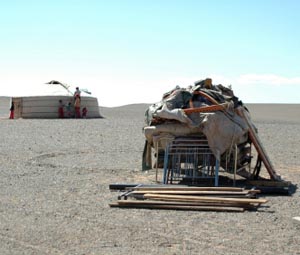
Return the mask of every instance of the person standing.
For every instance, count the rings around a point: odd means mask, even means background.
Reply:
[[[79,95],[76,95],[74,104],[75,112],[75,118],[81,118],[80,108],[81,100]]]
[[[76,89],[74,93],[74,98],[75,100],[78,95],[80,99],[81,94],[81,90],[80,92],[79,87],[76,87]]]
[[[70,118],[72,117],[72,111],[71,106],[72,108],[71,103],[70,101],[66,107],[67,117]]]
[[[87,108],[85,107],[83,107],[82,112],[82,118],[86,118],[87,116]]]
[[[59,118],[64,118],[64,105],[62,101],[63,100],[59,100],[59,105],[58,112]]]
[[[12,100],[10,110],[10,115],[9,119],[14,119],[14,103]]]

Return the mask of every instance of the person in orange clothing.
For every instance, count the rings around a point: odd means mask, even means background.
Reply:
[[[62,100],[59,100],[59,105],[58,112],[59,118],[64,118],[64,106]]]
[[[9,119],[14,119],[14,103],[12,100],[10,110],[10,115]]]
[[[75,100],[78,95],[80,99],[81,95],[81,92],[79,88],[80,87],[76,87],[76,89],[74,93],[74,98]]]

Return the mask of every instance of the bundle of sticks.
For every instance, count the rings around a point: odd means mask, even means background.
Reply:
[[[110,207],[131,208],[165,209],[185,210],[206,211],[217,211],[240,212],[247,210],[255,210],[262,204],[267,203],[266,199],[257,198],[257,194],[261,191],[253,189],[248,189],[232,187],[203,187],[175,186],[166,185],[164,186],[145,186],[129,187],[127,191],[126,191],[118,197],[118,201],[110,204]]]

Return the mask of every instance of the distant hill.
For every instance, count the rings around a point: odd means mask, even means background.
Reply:
[[[119,109],[117,108],[122,109],[120,108],[125,109],[131,109],[142,108],[146,108],[146,109],[152,104],[140,103],[138,104],[131,104],[119,106],[114,107],[110,107],[100,106],[100,108],[113,109]]]
[[[99,109],[100,109],[100,113],[103,117],[118,116],[116,117],[121,118],[125,117],[130,118],[130,116],[141,116],[141,119],[145,118],[144,117],[145,112],[148,108],[150,104],[144,104],[140,103],[142,104],[131,104],[122,106],[114,107],[104,107],[100,106]]]
[[[271,122],[275,121],[300,123],[300,104],[245,104],[246,106],[249,110],[253,120],[256,121]]]
[[[249,110],[251,115],[254,122],[258,121],[261,122],[272,122],[276,121],[285,122],[291,122],[300,123],[300,104],[244,104]],[[137,115],[142,117],[140,118],[144,118],[145,112],[151,104],[146,104],[140,103],[142,104],[133,104],[116,107],[100,107],[100,112],[102,116],[107,117],[114,116],[118,116],[119,118],[128,117],[132,115]]]

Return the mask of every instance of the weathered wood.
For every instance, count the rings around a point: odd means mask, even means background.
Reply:
[[[231,212],[244,212],[245,208],[231,207],[226,207],[206,206],[195,206],[175,205],[168,205],[160,204],[162,205],[156,204],[124,204],[112,203],[111,202],[110,207],[130,208],[135,208],[154,209],[164,209],[181,210],[200,211],[212,211]]]
[[[182,186],[166,185],[162,186],[154,186],[153,187],[149,186],[144,187],[142,186],[132,188],[135,190],[169,190],[180,191],[184,190],[193,191],[241,191],[245,190],[243,188],[233,187],[198,187]]]
[[[223,104],[215,105],[205,106],[194,108],[189,108],[182,110],[187,114],[197,113],[206,112],[212,112],[225,110],[223,109],[229,105],[226,103]]]
[[[236,191],[238,192],[232,191],[196,191],[190,190],[192,191],[187,190],[183,191],[185,190],[179,191],[181,190],[176,191],[172,190],[136,190],[138,191],[134,191],[130,194],[146,194],[144,193],[151,194],[169,194],[188,195],[232,195],[239,196],[237,195],[244,196],[250,193],[248,192],[250,191]]]
[[[174,195],[170,195],[150,194],[146,194],[145,193],[144,198],[151,199],[163,199],[179,201],[199,201],[222,202],[220,203],[224,202],[231,203],[229,202],[235,203],[233,202],[239,203],[243,203],[248,204],[255,203],[260,204],[265,203],[268,201],[265,199],[259,199],[239,198],[225,198],[217,197],[197,196],[188,196]]]
[[[118,200],[117,204],[149,204],[168,205],[177,205],[196,206],[212,206],[223,207],[227,205],[223,203],[215,203],[217,202],[212,203],[208,202],[190,201],[185,201],[181,202],[177,201],[170,201],[152,200]],[[252,209],[256,208],[256,205],[249,204],[234,203],[230,203],[229,206],[232,207],[241,207],[245,208]]]
[[[243,107],[239,107],[236,109],[238,113],[246,122],[249,129],[248,134],[249,132],[249,137],[257,151],[269,174],[272,180],[281,180],[281,178],[276,172],[270,160],[264,147],[254,129],[249,116],[245,109]]]
[[[257,203],[244,203],[225,201],[218,202],[214,201],[203,201],[187,200],[181,199],[183,200],[178,199],[162,198],[151,198],[150,201],[154,201],[171,202],[176,202],[189,203],[193,203],[202,205],[213,206],[223,206],[236,207],[251,208],[255,208],[259,206],[261,204]],[[145,199],[144,201],[146,201]]]

